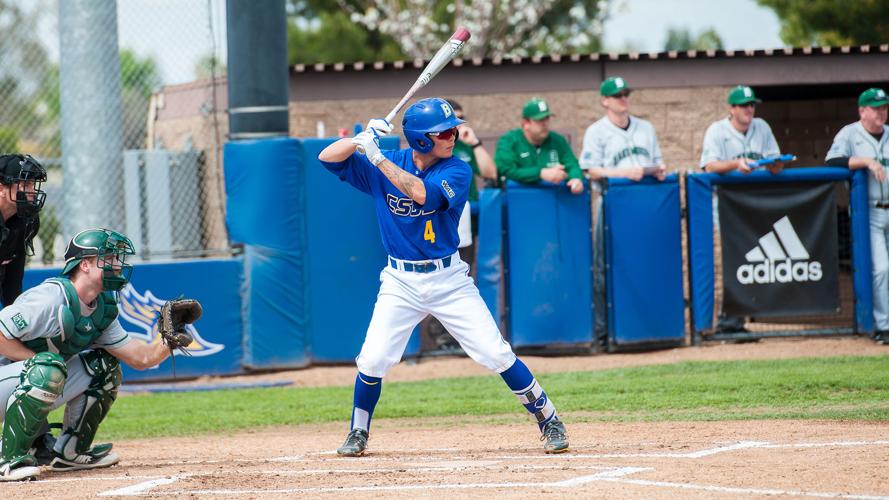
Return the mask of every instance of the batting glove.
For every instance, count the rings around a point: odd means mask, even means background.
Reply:
[[[388,121],[383,118],[374,118],[369,121],[365,129],[366,130],[371,131],[378,137],[383,136],[389,134],[392,130],[392,125]]]
[[[371,130],[366,130],[358,134],[351,140],[352,144],[356,145],[359,152],[367,157],[370,162],[376,166],[385,159],[379,148],[377,141],[378,139]]]

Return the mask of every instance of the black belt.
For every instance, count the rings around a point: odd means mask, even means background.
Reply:
[[[435,260],[430,262],[414,263],[406,262],[402,262],[403,270],[407,272],[428,273],[438,270]],[[449,268],[453,257],[448,256],[441,259],[441,269]],[[391,268],[399,269],[398,264],[394,258],[390,257],[389,261]]]
[[[883,202],[878,202],[873,205],[873,206],[877,208],[884,209],[889,209],[889,202],[881,203]]]

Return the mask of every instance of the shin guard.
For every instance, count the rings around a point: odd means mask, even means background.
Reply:
[[[116,398],[122,379],[121,369],[118,361],[104,350],[88,351],[80,354],[80,359],[92,379],[86,391],[68,403],[65,410],[63,431],[55,446],[56,453],[69,460],[89,452],[94,456],[107,455],[111,450],[111,444],[98,445],[91,451],[91,446],[99,425],[106,416]]]
[[[2,455],[0,463],[13,463],[28,465],[36,465],[36,459],[28,453],[34,440],[41,430],[43,423],[53,404],[62,394],[67,376],[67,367],[64,361],[59,355],[48,352],[41,352],[26,361],[20,377],[20,383],[7,402],[6,412],[2,432]]]

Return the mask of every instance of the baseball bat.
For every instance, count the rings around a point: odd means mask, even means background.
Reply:
[[[471,34],[467,28],[463,27],[459,27],[446,43],[439,49],[430,61],[424,68],[414,84],[390,112],[386,115],[385,119],[390,123],[409,100],[414,96],[417,91],[425,86],[457,55],[464,45],[470,38]],[[362,148],[358,147],[359,152],[363,154]]]

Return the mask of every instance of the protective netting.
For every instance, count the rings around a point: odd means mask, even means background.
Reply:
[[[109,103],[108,110],[120,109],[121,139],[89,145],[96,150],[123,147],[116,155],[122,159],[100,167],[110,176],[120,175],[124,195],[108,209],[117,228],[137,242],[138,258],[145,259],[224,255],[230,251],[224,225],[220,151],[224,133],[206,134],[212,141],[199,149],[187,137],[175,144],[165,144],[152,133],[158,109],[163,108],[163,86],[194,82],[210,84],[225,73],[225,0],[105,0],[97,9],[112,9],[114,14],[97,16],[95,29],[117,34],[119,57],[106,63],[120,68],[120,103]],[[58,264],[70,233],[65,221],[76,220],[76,204],[64,201],[64,158],[62,116],[64,86],[80,95],[92,89],[76,88],[81,83],[62,77],[60,69],[60,42],[66,24],[60,22],[60,0],[0,0],[0,113],[0,153],[30,153],[48,168],[47,200],[41,216],[41,226],[30,265]],[[208,130],[218,129],[218,101],[215,92],[208,92],[203,115]],[[100,114],[76,126],[82,131],[94,130],[108,119]]]

